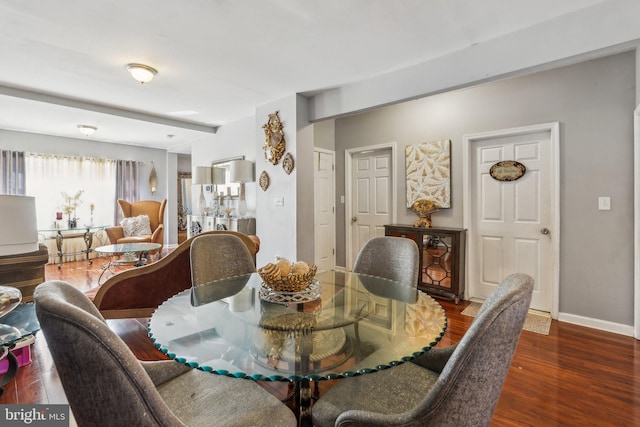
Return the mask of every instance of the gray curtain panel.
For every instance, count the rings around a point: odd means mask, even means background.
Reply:
[[[117,161],[116,178],[116,200],[114,200],[114,224],[119,224],[122,219],[122,214],[117,203],[117,199],[123,199],[129,202],[134,202],[140,200],[140,195],[138,190],[139,176],[139,162],[135,161],[119,160]]]
[[[0,194],[17,195],[25,195],[25,163],[24,152],[20,152],[5,150],[0,150]]]

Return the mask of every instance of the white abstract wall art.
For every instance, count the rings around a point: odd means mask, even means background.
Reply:
[[[407,209],[411,207],[416,200],[422,199],[431,200],[440,208],[451,208],[450,181],[450,152],[451,140],[441,140],[439,141],[423,143],[406,146],[406,195]]]

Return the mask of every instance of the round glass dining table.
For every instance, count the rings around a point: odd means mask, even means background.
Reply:
[[[316,274],[314,281],[305,292],[292,294],[274,292],[264,284],[257,273],[218,280],[180,292],[162,304],[151,317],[148,328],[149,335],[157,348],[178,362],[220,375],[270,381],[292,381],[308,387],[309,381],[339,378],[375,372],[413,359],[437,344],[446,330],[447,320],[443,308],[431,297],[419,290],[390,280],[362,274],[331,271],[323,271]]]

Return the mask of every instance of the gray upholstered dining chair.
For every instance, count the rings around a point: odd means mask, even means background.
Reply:
[[[191,244],[191,266],[192,284],[195,286],[222,278],[252,273],[256,271],[255,265],[251,254],[241,239],[234,235],[228,234],[209,234],[196,237]]]
[[[313,408],[312,416],[314,426],[440,426],[489,426],[495,410],[521,331],[530,304],[534,279],[524,274],[515,274],[506,278],[485,301],[471,325],[459,343],[449,347],[431,349],[415,360],[381,371],[343,379],[320,398]]]
[[[296,419],[292,412],[276,398],[251,380],[224,377],[194,369],[171,360],[149,362],[139,361],[127,346],[109,327],[97,309],[83,293],[66,282],[50,281],[37,286],[34,295],[37,316],[50,350],[72,411],[79,426],[208,426],[212,425],[239,426],[255,425],[272,426],[296,426]]]
[[[252,256],[244,242],[237,236],[229,234],[208,234],[195,238],[191,244],[190,261],[191,269],[192,291],[191,300],[193,305],[199,305],[233,295],[240,291],[246,283],[242,281],[229,282],[224,289],[219,286],[200,286],[215,280],[230,277],[250,274],[256,271],[255,265]]]
[[[415,241],[406,238],[398,237],[385,236],[383,237],[375,237],[366,242],[361,249],[356,258],[352,271],[358,273],[362,273],[385,278],[399,282],[409,286],[416,287],[419,275],[419,252]]]

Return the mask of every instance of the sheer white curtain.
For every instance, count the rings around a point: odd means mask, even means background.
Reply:
[[[38,229],[45,230],[55,228],[56,212],[64,212],[65,201],[63,193],[73,196],[82,190],[80,201],[71,218],[77,218],[77,226],[81,228],[87,225],[108,226],[113,224],[113,209],[116,192],[116,160],[95,158],[51,155],[27,153],[25,157],[26,187],[26,194],[36,198]],[[76,252],[84,249],[84,240],[80,238],[64,240],[64,252]],[[56,253],[55,241],[50,240],[51,232],[40,233],[45,239],[51,255]],[[108,244],[108,240],[98,232],[93,245]],[[69,215],[65,213],[62,220],[57,222],[62,228],[66,228]],[[65,261],[82,259],[83,255],[65,257]]]

